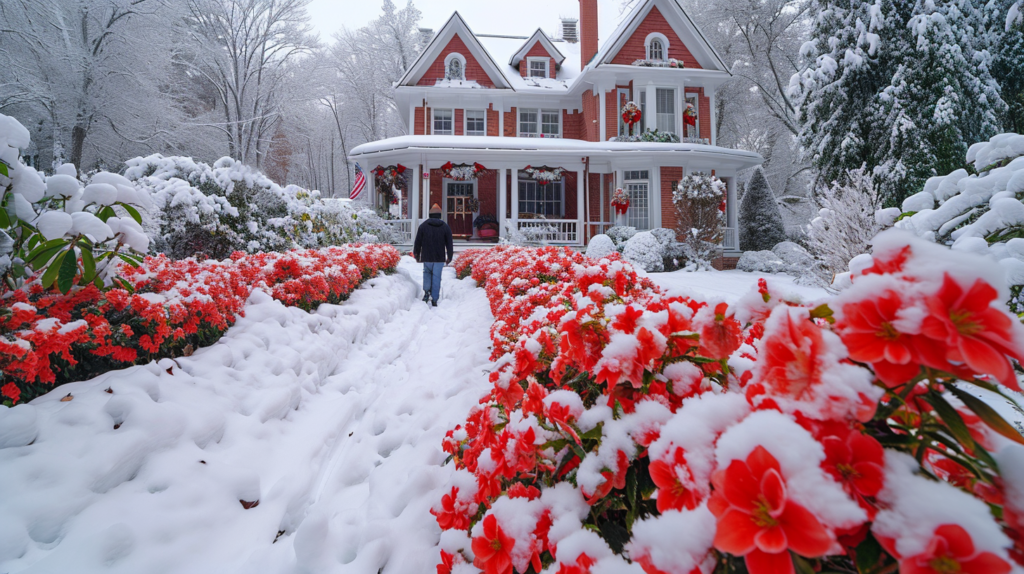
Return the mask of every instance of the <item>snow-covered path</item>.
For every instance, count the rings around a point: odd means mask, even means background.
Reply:
[[[34,444],[0,449],[0,572],[250,573],[433,572],[437,557],[434,548],[440,531],[428,510],[441,494],[451,472],[439,447],[445,431],[461,421],[488,388],[486,373],[491,318],[483,291],[446,271],[441,306],[431,309],[419,301],[420,266],[405,258],[395,276],[374,279],[342,306],[324,306],[312,315],[256,295],[246,314],[221,342],[190,357],[111,373],[92,381],[68,385],[26,407],[19,407],[0,417],[0,444]],[[246,510],[239,501],[258,501],[259,505]],[[75,400],[58,402],[69,391]]]

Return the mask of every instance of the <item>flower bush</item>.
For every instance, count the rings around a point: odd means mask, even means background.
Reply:
[[[504,247],[461,254],[455,264],[484,287],[494,316],[492,390],[461,424],[448,433],[442,445],[457,468],[449,488],[432,510],[442,530],[438,572],[575,573],[622,571],[630,562],[649,574],[841,572],[1007,572],[1024,561],[1024,438],[976,394],[997,397],[1020,387],[1011,362],[1024,353],[1024,328],[1006,311],[1003,277],[996,265],[891,231],[876,238],[874,257],[843,294],[811,306],[782,298],[765,282],[733,305],[666,295],[615,255],[595,261],[567,249]]]
[[[120,273],[124,287],[103,292],[92,284],[73,289],[66,295],[35,282],[28,288],[10,292],[3,303],[11,312],[0,316],[0,371],[3,377],[0,392],[9,404],[30,400],[65,382],[88,379],[104,372],[165,357],[173,357],[215,342],[244,311],[244,304],[253,290],[260,289],[287,305],[311,310],[322,303],[340,303],[366,279],[395,269],[400,258],[396,248],[380,245],[352,245],[322,249],[248,255],[237,252],[224,261],[171,260],[163,256],[148,257],[137,267],[121,266]]]

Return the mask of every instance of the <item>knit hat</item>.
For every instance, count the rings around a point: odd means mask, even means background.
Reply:
[[[436,203],[434,204],[433,204],[429,211],[430,214],[441,214],[441,207]]]

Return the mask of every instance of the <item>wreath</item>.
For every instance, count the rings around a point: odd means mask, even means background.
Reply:
[[[531,178],[543,184],[545,184],[561,180],[565,171],[564,169],[559,167],[553,168],[545,166],[535,168],[527,165],[524,170]]]
[[[478,198],[474,197],[468,197],[465,202],[466,209],[471,212],[479,212],[480,208],[480,203]]]
[[[640,108],[634,101],[629,101],[623,106],[621,113],[623,121],[631,128],[635,124],[639,123],[642,118],[642,113]]]
[[[611,205],[619,215],[625,215],[630,205],[630,198],[629,193],[625,191],[621,188],[617,188],[613,195],[611,202]]]
[[[455,165],[450,161],[441,166],[442,178],[451,179],[457,181],[467,181],[476,179],[479,173],[487,169],[482,165],[477,162],[471,165],[467,164],[463,164]]]
[[[683,115],[684,121],[687,125],[694,126],[696,125],[697,112],[695,108],[692,103],[687,103]]]

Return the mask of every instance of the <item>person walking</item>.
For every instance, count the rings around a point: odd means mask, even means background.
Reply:
[[[452,232],[448,224],[441,219],[441,207],[436,203],[429,209],[429,219],[423,222],[419,227],[415,238],[413,253],[416,261],[423,263],[423,285],[424,291],[423,302],[430,301],[435,308],[438,302],[443,268],[453,260],[453,241]]]

